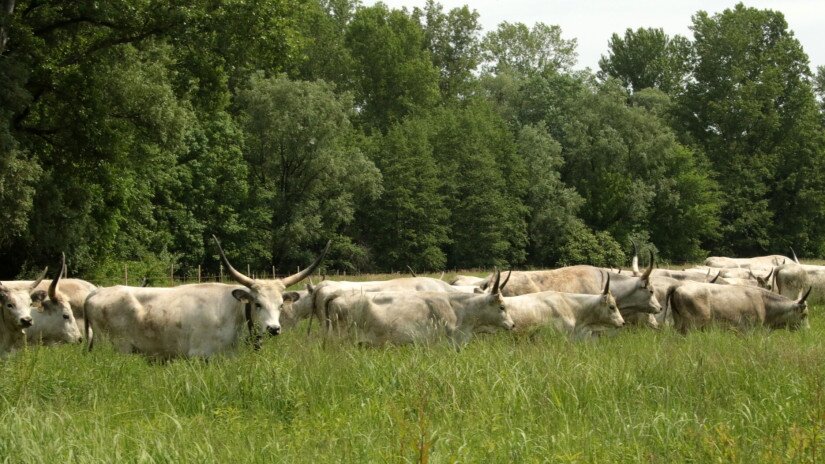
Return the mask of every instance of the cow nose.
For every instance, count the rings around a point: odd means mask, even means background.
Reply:
[[[270,335],[276,336],[274,335],[279,335],[281,331],[281,327],[279,326],[269,326],[267,329]]]
[[[32,325],[32,318],[27,316],[20,319],[20,322],[21,326],[25,328],[33,326]]]

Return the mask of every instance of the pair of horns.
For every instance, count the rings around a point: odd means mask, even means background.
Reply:
[[[509,280],[513,270],[508,271],[507,275],[502,284],[501,281],[501,272],[496,269],[495,271],[495,280],[490,294],[497,294],[501,292],[507,284]]]
[[[325,256],[331,245],[331,240],[327,242],[324,249],[321,253],[311,265],[305,269],[297,273],[291,275],[281,280],[285,287],[298,283],[313,273]],[[214,234],[213,237],[218,247],[222,259],[233,279],[240,284],[250,288],[255,284],[255,280],[243,274],[235,269],[228,260],[221,246],[220,242]]]

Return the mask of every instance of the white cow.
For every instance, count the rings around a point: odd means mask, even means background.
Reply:
[[[45,344],[68,343],[79,343],[83,341],[80,329],[75,320],[69,297],[63,293],[59,287],[62,275],[65,271],[65,254],[61,267],[62,271],[53,279],[46,290],[36,289],[31,295],[32,300],[35,311],[32,311],[33,325],[24,330],[28,340]]]
[[[342,326],[355,335],[360,343],[371,345],[422,343],[433,341],[446,335],[457,348],[468,340],[474,332],[483,327],[495,327],[512,330],[514,326],[500,293],[499,274],[490,293],[479,294],[432,292],[381,292],[338,295],[329,302],[329,313],[334,314],[339,321],[347,321]]]
[[[246,328],[257,344],[259,329],[265,329],[271,336],[281,333],[280,315],[283,305],[298,297],[297,292],[285,293],[285,287],[299,282],[311,274],[320,263],[329,248],[329,242],[319,257],[305,270],[283,279],[275,280],[252,279],[240,273],[230,264],[216,238],[222,259],[230,274],[240,285],[213,283],[186,285],[170,288],[151,288],[119,286],[95,290],[87,299],[85,307],[87,328],[92,324],[98,332],[108,333],[120,352],[138,352],[161,360],[177,357],[205,357],[234,350]],[[89,350],[93,347],[94,338],[87,332]]]
[[[577,294],[548,291],[504,298],[504,303],[515,325],[516,330],[523,331],[542,326],[551,326],[557,331],[577,337],[589,336],[593,331],[599,331],[609,328],[618,328],[624,326],[624,321],[613,296],[610,292],[610,278],[609,273],[603,292],[597,295],[587,294]]]
[[[25,345],[25,336],[24,329],[32,326],[33,320],[31,314],[32,299],[30,293],[45,276],[45,270],[40,279],[27,288],[23,289],[12,289],[0,282],[0,357],[4,357],[9,352],[20,348]]]

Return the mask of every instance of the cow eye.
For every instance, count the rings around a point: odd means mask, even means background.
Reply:
[[[70,318],[71,317],[67,314],[63,314],[63,316],[62,316],[64,320],[69,320]]]
[[[8,302],[6,306],[9,308],[13,308],[13,304],[9,303]]]
[[[261,303],[256,303],[256,308],[261,309],[262,307]]]

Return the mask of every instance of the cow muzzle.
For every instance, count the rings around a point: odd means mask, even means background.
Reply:
[[[32,318],[27,316],[20,319],[20,323],[21,327],[26,328],[31,327],[32,325]]]
[[[279,326],[269,326],[268,325],[267,330],[270,335],[275,336],[279,335],[281,332],[281,327]]]

